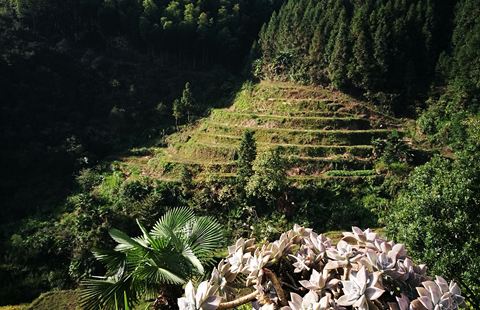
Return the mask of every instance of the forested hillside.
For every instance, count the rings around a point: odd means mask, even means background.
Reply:
[[[0,305],[28,303],[45,291],[66,290],[47,294],[32,304],[55,309],[64,299],[73,308],[81,303],[87,309],[141,307],[175,309],[185,283],[209,278],[208,269],[227,254],[218,249],[240,237],[256,239],[259,245],[277,238],[296,223],[337,239],[339,230],[350,230],[350,226],[372,227],[377,232],[405,245],[416,264],[428,263],[428,275],[442,275],[458,284],[469,308],[479,309],[480,185],[480,0],[140,0],[0,0],[0,200]],[[244,240],[235,245],[246,251],[254,245]],[[58,304],[50,305],[48,296],[58,296]],[[416,299],[417,291],[411,290],[406,300]],[[296,262],[287,255],[283,267]],[[294,280],[310,278],[305,271]],[[387,301],[402,303],[391,295]]]
[[[475,77],[464,78],[476,70],[464,67],[465,62],[476,61],[473,41],[478,32],[473,29],[476,16],[466,12],[475,11],[471,2],[459,2],[455,16],[455,3],[450,1],[327,1],[292,0],[287,2],[262,28],[255,51],[260,58],[253,64],[254,73],[260,77],[311,83],[330,84],[336,88],[357,94],[361,94],[378,103],[390,105],[396,113],[414,112],[414,107],[423,104],[417,100],[425,98],[432,84],[449,75],[457,76],[467,88],[473,86],[468,81]]]

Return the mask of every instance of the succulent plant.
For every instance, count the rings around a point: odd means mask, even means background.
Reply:
[[[179,298],[178,301],[178,305],[180,310],[214,310],[219,306],[221,299],[220,297],[214,295],[216,292],[217,288],[211,285],[206,281],[200,283],[196,291],[191,281],[189,281],[185,288],[185,297]]]
[[[312,249],[307,247],[302,247],[296,254],[296,255],[289,254],[290,257],[296,260],[297,261],[292,264],[295,268],[294,272],[297,273],[304,271],[304,270],[309,271],[311,267],[311,265],[315,262],[316,258],[316,256]]]
[[[464,304],[464,299],[457,284],[453,282],[448,283],[444,278],[437,276],[435,281],[426,281],[422,283],[423,287],[418,287],[417,290],[419,297],[412,302],[414,309],[423,309],[422,307],[429,310],[433,310],[456,309]]]
[[[303,298],[299,295],[295,293],[291,293],[291,301],[289,301],[289,306],[291,310],[322,310],[327,309],[328,305],[327,302],[327,298],[321,301],[318,295],[313,291],[309,291]]]
[[[191,283],[187,284],[185,297],[179,299],[179,309],[203,309],[207,310],[235,308],[250,301],[255,305],[255,309],[270,310],[280,309],[285,310],[384,309],[421,310],[457,309],[465,302],[457,285],[438,276],[433,282],[426,274],[426,265],[416,265],[408,256],[404,246],[381,238],[371,230],[362,230],[354,226],[351,232],[345,232],[335,247],[330,239],[307,228],[295,225],[293,229],[282,234],[278,240],[257,247],[253,239],[240,239],[233,245],[228,248],[228,256],[219,263],[213,270],[210,281],[201,282],[196,292]],[[238,292],[249,292],[238,297]]]
[[[357,272],[352,272],[350,275],[350,280],[346,281],[342,281],[344,295],[338,299],[338,304],[342,306],[353,306],[361,310],[370,309],[367,302],[378,299],[384,292],[383,289],[376,287],[378,280],[379,274],[375,272],[376,273],[369,274],[364,266]]]

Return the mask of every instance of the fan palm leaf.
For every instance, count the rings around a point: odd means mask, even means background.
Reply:
[[[222,247],[223,235],[221,227],[212,217],[196,217],[193,211],[188,208],[175,208],[165,213],[156,223],[153,228],[149,231],[137,220],[138,226],[142,234],[137,237],[130,237],[122,231],[113,228],[108,233],[117,244],[114,250],[96,250],[93,255],[106,266],[108,277],[89,279],[82,282],[80,295],[82,307],[88,310],[93,309],[115,309],[115,300],[120,301],[126,299],[132,303],[138,300],[139,296],[158,291],[162,285],[179,285],[184,283],[194,275],[200,275],[204,273],[204,264],[210,262],[214,251]]]

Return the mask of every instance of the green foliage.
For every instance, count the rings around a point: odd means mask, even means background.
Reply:
[[[379,2],[365,1],[329,1],[289,0],[281,8],[260,31],[258,43],[261,57],[256,63],[259,75],[274,79],[286,79],[301,82],[311,82],[331,85],[344,90],[360,91],[373,100],[388,99],[393,103],[396,112],[405,113],[408,104],[421,93],[425,94],[433,78],[436,61],[449,39],[447,26],[440,22],[451,18],[454,4],[429,1],[398,1],[392,0]]]
[[[242,137],[238,151],[237,168],[237,172],[238,182],[240,186],[246,185],[247,181],[254,173],[253,168],[253,163],[257,155],[257,151],[256,144],[254,136],[254,132],[248,130],[244,132]]]
[[[457,1],[455,12],[454,28],[452,36],[452,41],[453,49],[451,55],[451,62],[449,74],[451,85],[459,92],[463,95],[469,98],[474,98],[479,99],[480,89],[480,22],[477,17],[480,13],[480,9],[476,1],[468,0]]]
[[[119,171],[115,171],[111,174],[110,174],[103,178],[102,183],[96,189],[96,191],[102,199],[107,200],[105,201],[113,202],[118,200],[120,196],[118,195],[121,189],[123,182],[123,174]]]
[[[195,100],[192,93],[189,82],[187,82],[182,92],[182,95],[180,99],[180,105],[185,111],[187,115],[187,121],[190,122],[190,117],[192,113],[192,110],[195,106]]]
[[[195,275],[202,275],[204,271],[204,265],[211,262],[214,252],[222,245],[223,235],[221,227],[212,217],[196,217],[189,208],[176,208],[165,213],[149,232],[137,221],[139,227],[142,233],[140,237],[132,238],[117,229],[112,229],[108,232],[117,244],[114,250],[96,250],[93,255],[103,264],[107,270],[106,276],[86,280],[81,283],[80,299],[83,308],[88,309],[107,308],[112,309],[118,303],[126,301],[125,308],[137,302],[143,296],[156,297],[162,286],[170,284],[176,285],[182,284]]]
[[[340,170],[331,170],[327,172],[328,177],[329,176],[368,176],[375,175],[375,171],[371,170],[356,170],[352,171]]]
[[[178,129],[178,123],[184,116],[184,107],[183,107],[181,102],[179,99],[175,99],[172,104],[173,107],[172,114],[175,119],[176,125]]]
[[[88,168],[80,171],[79,175],[77,176],[76,181],[78,185],[81,189],[82,191],[87,192],[91,190],[102,182],[102,178],[100,174],[94,170],[92,169],[88,169]]]
[[[180,183],[182,192],[184,196],[188,196],[190,194],[194,187],[193,182],[193,175],[190,169],[186,166],[182,166],[180,174]]]
[[[394,163],[406,163],[410,162],[411,158],[408,146],[402,138],[403,137],[395,130],[388,135],[386,139],[378,139],[373,141],[374,149],[374,154],[376,158],[382,161],[388,165]]]
[[[390,211],[391,213],[386,222],[389,235],[394,236],[400,242],[405,243],[414,257],[427,263],[431,267],[433,272],[442,272],[447,276],[457,280],[465,290],[465,294],[475,307],[479,305],[478,295],[480,291],[480,265],[478,264],[477,253],[480,246],[479,214],[480,172],[478,153],[470,155],[460,155],[457,160],[452,161],[437,157],[433,158],[429,163],[416,169],[409,179],[407,188],[401,192]]]
[[[260,218],[253,222],[251,234],[258,240],[261,241],[270,241],[275,239],[279,237],[281,233],[290,227],[290,225],[285,215],[277,211],[274,211],[264,217]]]
[[[454,150],[463,150],[475,144],[474,139],[474,135],[470,134],[475,127],[475,123],[478,122],[478,106],[475,99],[465,99],[462,94],[456,93],[450,90],[438,99],[432,99],[428,102],[429,106],[420,116],[417,121],[418,128],[426,137],[430,143],[442,146],[448,146]]]
[[[286,172],[286,162],[279,148],[274,148],[258,155],[254,162],[252,167],[254,174],[249,180],[245,188],[248,196],[263,199],[270,205],[274,203],[284,195],[288,184]]]
[[[152,191],[153,187],[150,180],[145,178],[140,179],[134,179],[123,182],[120,189],[119,193],[122,197],[128,201],[136,201],[145,199]]]

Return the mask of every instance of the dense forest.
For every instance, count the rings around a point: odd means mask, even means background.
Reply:
[[[445,82],[445,76],[457,76],[461,85],[472,90],[469,80],[476,80],[471,76],[464,76],[465,72],[472,72],[469,68],[465,68],[465,62],[475,61],[474,51],[470,49],[475,39],[475,15],[463,16],[472,9],[467,2],[457,9],[457,14],[454,18],[454,2],[427,1],[289,1],[263,26],[260,32],[256,51],[260,57],[253,65],[253,70],[258,76],[279,79],[287,79],[305,83],[315,83],[330,84],[340,89],[365,95],[370,99],[382,104],[390,104],[396,113],[408,113],[418,100],[417,105],[422,105],[421,101],[428,93],[432,84]],[[471,33],[471,37],[464,37],[464,33]]]
[[[0,0],[0,163],[3,168],[0,190],[0,305],[29,303],[45,291],[79,289],[85,309],[113,308],[152,303],[155,309],[175,308],[186,279],[205,280],[203,265],[210,267],[226,255],[219,249],[241,237],[255,237],[260,243],[277,239],[295,223],[323,232],[349,231],[351,226],[379,228],[382,234],[405,245],[415,262],[428,264],[430,275],[441,275],[458,283],[470,309],[480,308],[480,261],[477,254],[480,246],[480,129],[480,1],[388,0],[47,0]],[[170,163],[161,155],[173,149],[208,143],[198,137],[215,139],[216,151],[225,145],[236,169],[201,172],[189,161]],[[351,110],[321,110],[310,102],[319,97],[356,102]],[[299,135],[357,134],[362,143],[332,138],[305,138]],[[301,105],[301,109],[287,111],[272,105],[274,99]],[[125,262],[105,249],[124,246]],[[243,110],[214,114],[232,103]],[[148,251],[133,237],[140,233],[147,239]],[[336,163],[320,167],[316,156],[329,163],[336,154]],[[294,158],[287,152],[301,148],[307,150]],[[107,274],[103,282],[91,282],[92,276]],[[263,118],[268,120],[265,126],[250,126]],[[238,134],[235,146],[225,141]],[[194,152],[191,158],[213,155]],[[176,270],[175,274],[158,272],[165,269]],[[300,161],[313,161],[305,169]],[[157,274],[144,266],[157,266]],[[214,121],[201,123],[208,115]],[[206,238],[203,244],[193,237]]]

